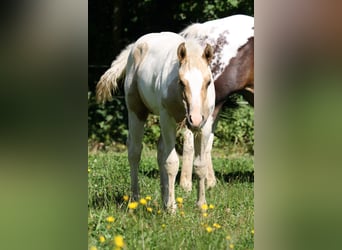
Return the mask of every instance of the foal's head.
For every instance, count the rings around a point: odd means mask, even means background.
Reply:
[[[209,85],[213,84],[211,72],[209,66],[211,60],[213,56],[213,51],[210,45],[207,44],[204,49],[196,43],[189,40],[188,42],[180,44],[177,51],[178,57],[180,63],[179,74],[179,82],[181,89],[186,112],[186,116],[189,127],[193,129],[199,129],[204,125],[210,113],[210,108],[208,104],[208,98],[214,98],[214,96],[207,96],[207,92]]]

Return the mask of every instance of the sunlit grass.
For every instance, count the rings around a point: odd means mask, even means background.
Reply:
[[[208,203],[200,208],[196,208],[196,189],[197,185],[194,180],[193,192],[186,193],[176,183],[176,194],[177,210],[174,215],[167,213],[162,207],[160,188],[159,174],[155,156],[150,151],[148,157],[144,154],[139,174],[141,197],[137,202],[131,201],[130,192],[129,167],[126,153],[101,153],[89,156],[88,169],[89,182],[88,191],[89,195],[88,204],[88,237],[89,249],[94,246],[98,249],[228,249],[253,249],[254,226],[253,181],[244,177],[244,173],[250,174],[253,169],[253,159],[246,157],[238,159],[213,158],[214,164],[218,179],[218,184],[206,193]],[[240,176],[236,176],[232,179],[226,178],[231,172],[239,172]]]

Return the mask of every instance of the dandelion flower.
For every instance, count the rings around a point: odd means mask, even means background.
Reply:
[[[180,211],[180,215],[183,216],[185,215],[184,211]]]
[[[105,240],[105,237],[104,236],[100,236],[99,239],[99,240],[102,244]]]
[[[131,202],[128,204],[128,208],[131,209],[136,209],[138,205],[138,202]]]
[[[214,223],[213,226],[214,227],[218,229],[219,228],[221,228],[221,225],[217,224],[219,223]]]
[[[176,202],[180,204],[183,203],[183,198],[181,197],[177,197],[176,200]]]
[[[230,244],[229,247],[230,249],[234,249],[234,244]]]
[[[208,215],[208,213],[203,213],[202,215],[203,217],[207,217]]]
[[[128,201],[129,200],[129,196],[128,195],[124,195],[123,198],[124,201]]]
[[[209,234],[210,233],[213,231],[212,227],[208,226],[207,228],[206,226],[206,230]]]
[[[124,246],[124,241],[122,236],[120,235],[116,236],[114,238],[114,243],[117,248],[123,248]]]
[[[113,216],[110,216],[106,218],[107,222],[112,223],[116,220],[115,219]]]
[[[139,204],[146,205],[147,204],[147,200],[143,198],[142,199],[141,198],[139,202],[141,203]]]
[[[210,204],[209,207],[209,209],[214,209],[215,206],[212,204]]]
[[[231,236],[229,235],[227,235],[226,238],[227,240],[231,240]]]
[[[92,246],[91,245],[90,250],[96,250],[98,249],[94,246]]]
[[[251,230],[251,232],[254,236],[254,230],[255,229]]]
[[[161,210],[159,210],[158,209],[157,214],[161,214]]]
[[[201,206],[202,210],[206,210],[204,211],[208,210],[208,205],[206,204],[204,204]]]
[[[165,228],[167,226],[164,224],[162,224],[162,228]]]
[[[152,212],[154,210],[150,207],[148,207],[146,208],[148,212]]]
[[[152,199],[152,197],[151,196],[147,196],[144,198],[148,201],[151,201]]]

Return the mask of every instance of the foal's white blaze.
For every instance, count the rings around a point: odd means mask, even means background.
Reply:
[[[190,91],[191,99],[189,105],[189,115],[191,119],[192,123],[192,125],[198,127],[201,123],[203,119],[202,112],[202,101],[203,103],[202,97],[201,90],[202,92],[203,77],[201,71],[195,68],[194,68],[184,74],[184,79],[187,80]]]

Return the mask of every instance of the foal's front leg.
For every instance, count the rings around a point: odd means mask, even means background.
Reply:
[[[161,113],[160,117],[161,133],[161,137],[159,141],[158,152],[158,162],[160,170],[161,176],[161,183],[162,193],[164,204],[172,213],[176,210],[175,193],[175,182],[179,167],[179,159],[175,149],[176,137],[176,124],[173,118],[169,117],[167,113]]]
[[[192,170],[193,166],[194,148],[194,142],[193,133],[187,128],[186,127],[184,134],[183,152],[182,163],[181,173],[180,180],[180,186],[186,191],[191,191],[192,187]]]
[[[212,122],[212,118],[210,116],[201,131],[194,134],[194,150],[195,148],[194,157],[194,171],[198,178],[199,183],[198,186],[197,204],[200,208],[204,204],[206,204],[205,191],[205,181],[207,177],[208,172],[208,168],[210,163],[211,140],[210,139],[212,134],[211,131]]]

